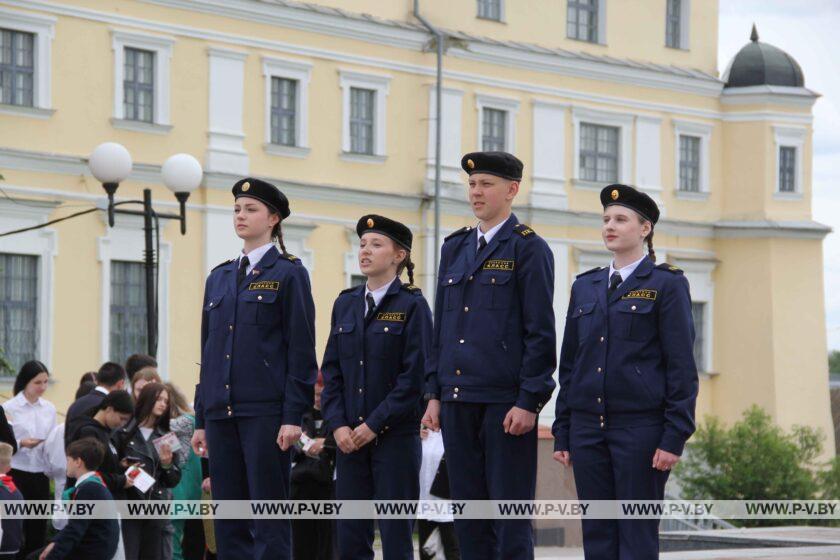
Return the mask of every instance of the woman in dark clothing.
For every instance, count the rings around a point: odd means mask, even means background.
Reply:
[[[0,442],[7,443],[13,447],[13,453],[17,453],[17,443],[12,425],[10,425],[3,409],[0,406]]]
[[[116,432],[112,439],[124,466],[135,464],[155,479],[155,484],[144,493],[133,487],[126,490],[126,500],[171,500],[171,490],[180,480],[181,472],[169,445],[163,444],[158,452],[153,442],[169,432],[170,405],[168,392],[163,384],[149,383],[142,389],[136,403],[134,416],[127,425]],[[126,560],[158,560],[161,556],[161,543],[166,519],[125,519],[122,525]]]
[[[103,444],[105,451],[104,459],[98,470],[107,487],[115,499],[125,499],[125,489],[131,486],[132,481],[124,475],[125,468],[120,463],[120,458],[114,445],[111,441],[111,435],[113,431],[122,427],[133,417],[134,407],[131,397],[126,391],[118,390],[110,393],[105,397],[98,410],[92,418],[85,416],[79,418],[79,423],[73,436],[72,442],[87,437],[98,440]],[[73,482],[68,480],[67,487],[73,486]]]
[[[292,447],[292,460],[294,464],[291,473],[291,500],[334,500],[334,489],[333,476],[335,468],[336,447],[334,438],[323,421],[320,398],[323,388],[323,376],[319,373],[314,392],[314,405],[311,411],[304,413],[302,420],[302,433],[312,441],[302,446]],[[298,560],[331,560],[335,557],[334,532],[335,521],[330,519],[300,519],[292,521],[293,559]]]

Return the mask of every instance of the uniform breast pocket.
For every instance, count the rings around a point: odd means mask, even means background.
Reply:
[[[403,331],[404,325],[400,323],[390,323],[376,321],[368,328],[369,335],[367,339],[371,346],[369,350],[371,357],[382,358],[388,358],[392,356],[398,355],[401,345],[401,338]]]
[[[571,320],[577,321],[577,330],[579,342],[580,341],[584,340],[589,334],[592,327],[592,323],[594,315],[593,311],[595,310],[596,304],[595,302],[580,304],[572,310]]]
[[[491,309],[505,309],[510,306],[513,295],[514,284],[512,281],[512,273],[488,272],[484,272],[479,279],[482,286],[482,295],[486,306]]]
[[[463,273],[446,273],[441,279],[441,287],[443,291],[444,305],[444,309],[448,310],[452,310],[460,307],[460,303],[463,291],[462,287]]]
[[[279,308],[275,305],[278,295],[278,291],[247,291],[240,297],[243,303],[240,308],[241,314],[237,316],[237,320],[241,320],[244,324],[271,325],[277,323],[280,319]]]
[[[208,321],[208,331],[212,331],[218,328],[222,321],[222,313],[220,310],[222,301],[225,295],[223,294],[212,295],[208,297],[203,309],[207,313]]]
[[[656,324],[655,301],[636,299],[628,299],[618,301],[616,324],[617,329],[615,333],[620,338],[637,341],[645,341],[655,336],[657,331]]]
[[[354,323],[341,323],[335,325],[332,330],[332,335],[336,337],[336,341],[338,346],[340,358],[352,358],[357,350],[353,334],[354,334]]]

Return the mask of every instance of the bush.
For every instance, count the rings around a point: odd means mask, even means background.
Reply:
[[[692,499],[747,500],[777,500],[814,499],[821,495],[820,488],[824,475],[818,473],[815,461],[822,450],[822,433],[812,428],[797,426],[787,433],[773,423],[769,415],[755,404],[743,414],[742,419],[726,430],[717,418],[710,418],[698,430],[688,445],[684,459],[676,468],[674,473],[682,489],[683,498]],[[840,488],[840,463],[835,462],[834,470],[825,473],[834,493]],[[745,520],[745,525],[768,525],[791,524],[793,520]]]

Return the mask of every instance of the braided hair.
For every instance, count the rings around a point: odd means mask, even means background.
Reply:
[[[645,239],[645,241],[648,247],[648,255],[650,259],[654,262],[656,262],[656,255],[653,246],[653,239],[654,233],[652,229],[651,231]]]
[[[284,257],[288,256],[289,254],[285,247],[283,239],[281,225],[281,221],[277,221],[279,222],[273,226],[271,236],[272,241],[278,244],[281,250]],[[271,208],[269,208],[269,213],[280,216],[279,214]]]
[[[406,257],[397,267],[397,277],[401,276],[403,269],[407,271],[409,282],[412,286],[414,283],[414,274],[415,264],[411,260],[410,256],[410,252],[407,252]]]

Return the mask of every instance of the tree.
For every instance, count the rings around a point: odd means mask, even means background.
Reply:
[[[829,365],[829,373],[836,373],[840,374],[840,350],[834,350],[829,353],[828,359]]]

